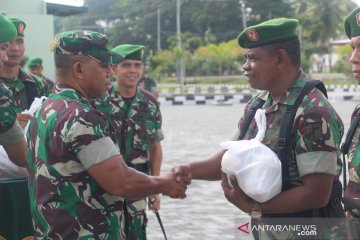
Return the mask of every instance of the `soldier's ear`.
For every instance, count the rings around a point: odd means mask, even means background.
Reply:
[[[73,75],[78,79],[83,79],[83,69],[84,71],[82,63],[79,61],[75,61],[72,67],[72,69]]]
[[[288,55],[285,49],[278,49],[277,52],[276,56],[277,58],[277,62],[278,66],[284,66],[284,65],[289,59]]]

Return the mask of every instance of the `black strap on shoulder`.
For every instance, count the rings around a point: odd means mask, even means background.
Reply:
[[[359,124],[360,120],[360,111],[358,111],[355,116],[352,120],[344,142],[341,147],[341,149],[343,160],[343,187],[345,191],[347,185],[347,181],[346,174],[347,176],[346,161],[346,156],[348,153],[351,142],[354,135]]]
[[[303,98],[315,87],[316,87],[327,97],[326,89],[324,85],[321,81],[317,80],[308,80],[302,89],[294,104],[286,109],[286,111],[282,120],[282,126],[280,130],[279,136],[278,147],[278,156],[282,164],[282,191],[286,190],[290,188],[289,163],[289,157],[292,152],[291,150],[292,146],[291,138],[292,132],[295,116],[299,106],[303,102]]]
[[[250,110],[249,108],[248,112],[244,118],[244,122],[242,126],[240,134],[238,138],[238,140],[242,140],[244,138],[245,134],[251,123],[255,115],[256,111],[260,108],[261,108],[265,101],[262,99],[258,98],[254,100],[254,101],[250,106]]]

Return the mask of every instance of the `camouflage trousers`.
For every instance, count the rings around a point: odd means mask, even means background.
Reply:
[[[126,206],[124,210],[125,222],[125,231],[127,238],[125,239],[130,240],[145,240],[147,239],[146,234],[146,228],[148,220],[146,215],[146,211],[147,203],[146,199],[142,199],[140,200],[133,201],[127,200],[125,202],[125,207]]]

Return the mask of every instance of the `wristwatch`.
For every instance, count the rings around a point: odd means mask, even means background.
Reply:
[[[258,203],[255,203],[255,204],[251,212],[250,213],[251,218],[256,219],[260,219],[262,216],[262,212],[260,207]]]

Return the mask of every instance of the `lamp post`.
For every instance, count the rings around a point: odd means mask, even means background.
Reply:
[[[246,16],[245,1],[243,0],[239,0],[239,3],[241,7],[242,16],[243,28],[244,29],[247,27]]]
[[[178,67],[176,69],[177,81],[181,84],[181,88],[184,84],[185,72],[185,66],[182,55],[182,48],[181,33],[181,29],[180,12],[181,8],[182,0],[176,0],[176,24],[177,42],[177,46],[180,51],[181,57],[180,55],[180,59],[177,60],[177,62],[176,66]]]

